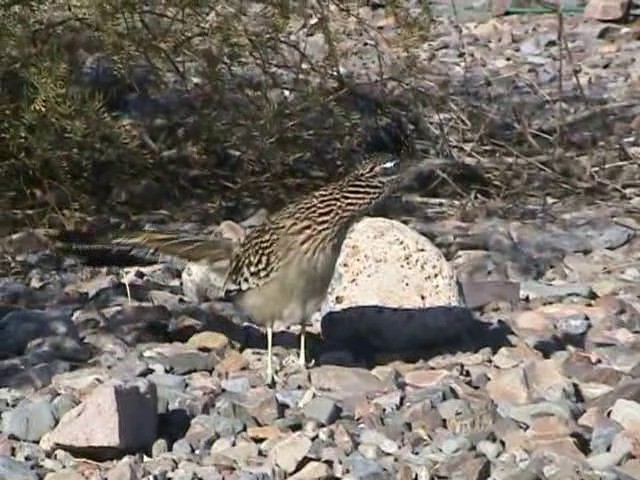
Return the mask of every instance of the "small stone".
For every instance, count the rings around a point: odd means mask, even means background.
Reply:
[[[162,438],[158,438],[153,444],[151,450],[151,457],[156,458],[168,452],[169,448],[166,439]]]
[[[568,436],[571,432],[568,427],[566,421],[558,417],[549,415],[550,416],[543,416],[534,418],[528,431],[527,434],[530,438],[538,440],[538,439],[547,440],[545,439],[562,438]]]
[[[560,373],[560,369],[554,360],[548,359],[549,360],[531,361],[524,366],[524,371],[530,395],[536,399],[545,399],[551,401],[555,401],[562,400],[566,398],[572,398],[574,394],[573,385],[570,380]]]
[[[442,418],[446,421],[464,416],[469,416],[472,412],[468,402],[462,399],[451,399],[443,402],[438,405],[437,409]]]
[[[592,427],[592,431],[590,443],[590,451],[596,454],[603,453],[609,450],[616,435],[622,431],[623,429],[621,425],[608,417],[604,416],[600,414],[594,421]]]
[[[309,420],[305,421],[302,428],[302,433],[309,438],[313,440],[318,436],[319,430],[319,422],[310,418]]]
[[[621,466],[614,469],[616,473],[620,474],[620,480],[636,480],[640,479],[640,459],[631,459],[626,462]]]
[[[225,390],[229,392],[238,393],[246,393],[251,387],[248,377],[233,377],[235,378],[225,379],[221,381],[221,387]]]
[[[611,419],[617,422],[627,430],[636,434],[640,434],[640,403],[630,400],[620,398],[615,402],[609,415]]]
[[[355,445],[352,435],[348,431],[343,425],[339,424],[335,426],[335,427],[333,436],[336,444],[343,452],[348,455],[354,451]]]
[[[278,404],[274,393],[271,389],[264,387],[256,387],[248,391],[244,394],[239,394],[232,402],[246,411],[248,415],[261,425],[268,425],[273,423],[279,416]]]
[[[578,313],[568,316],[559,318],[556,323],[556,327],[560,332],[564,334],[577,336],[582,335],[587,332],[591,324],[589,319],[584,313]]]
[[[213,370],[219,361],[216,355],[211,352],[203,352],[195,348],[179,343],[173,343],[171,344],[164,344],[144,352],[144,358],[148,360],[157,362],[173,373],[179,375],[184,375],[192,372],[201,371],[209,371]]]
[[[247,428],[247,434],[251,439],[260,441],[273,439],[278,438],[286,434],[283,430],[273,425],[267,425],[265,426],[253,426]]]
[[[189,441],[185,438],[176,441],[172,446],[171,450],[174,454],[187,456],[192,454],[193,450],[192,446]]]
[[[283,470],[288,474],[294,472],[310,450],[312,441],[299,432],[291,435],[275,444],[268,455],[270,462]]]
[[[483,457],[473,457],[463,462],[460,468],[456,469],[451,478],[463,478],[466,480],[487,480],[490,475],[491,469],[489,461]]]
[[[56,424],[56,420],[53,407],[49,401],[45,399],[39,399],[20,406],[2,414],[2,429],[3,433],[11,435],[19,439],[34,442],[39,441],[43,435],[52,430]]]
[[[330,425],[340,416],[340,407],[331,399],[324,397],[315,397],[308,403],[304,407],[303,411],[305,416],[309,418],[317,421],[322,425]]]
[[[595,454],[588,457],[587,460],[588,464],[596,471],[604,471],[609,470],[619,464],[623,457],[614,453],[610,452],[602,452],[604,453]]]
[[[516,331],[529,332],[533,332],[544,335],[550,333],[552,329],[552,323],[548,317],[541,310],[533,310],[529,311],[525,311],[517,314],[513,320],[513,325]]]
[[[157,390],[174,390],[180,392],[184,391],[186,386],[186,380],[184,376],[180,375],[160,373],[155,372],[151,374],[146,377],[149,381],[153,382],[156,386]]]
[[[358,368],[352,368],[330,365],[324,365],[310,370],[311,382],[314,387],[318,390],[327,391],[339,395],[343,398],[383,391],[384,387],[381,381],[367,370]]]
[[[302,469],[293,475],[289,477],[288,476],[289,480],[320,480],[328,478],[331,476],[331,469],[327,464],[320,462],[315,461],[311,461],[305,465]]]
[[[71,395],[67,394],[58,395],[53,401],[52,405],[55,417],[58,422],[64,415],[78,404],[77,400]]]
[[[358,450],[364,457],[368,459],[375,460],[378,458],[378,447],[373,444],[362,443],[358,446]]]
[[[451,377],[451,373],[446,370],[415,370],[408,372],[404,375],[404,379],[407,385],[419,388],[427,388],[441,385],[444,380]]]
[[[43,480],[86,480],[86,478],[80,473],[76,471],[69,469],[65,469],[57,472],[53,472],[47,473]]]
[[[130,457],[125,457],[114,467],[110,469],[107,473],[107,480],[136,480],[140,479],[139,474],[140,467],[134,463],[134,460]]]
[[[530,447],[535,450],[534,454],[540,454],[548,456],[555,459],[554,463],[561,464],[570,460],[579,464],[584,464],[586,459],[583,453],[577,448],[575,440],[571,437],[562,437],[537,441],[532,445]]]
[[[391,412],[395,411],[399,408],[401,403],[404,396],[402,390],[395,390],[388,393],[377,397],[372,400],[372,404],[381,406],[384,412]]]
[[[5,434],[0,433],[0,457],[5,456],[12,456],[13,450],[12,443],[8,436]]]
[[[157,435],[157,396],[155,386],[146,380],[139,380],[134,383],[126,383],[111,381],[96,388],[89,397],[79,405],[67,413],[53,431],[43,437],[40,444],[47,451],[51,451],[55,448],[69,448],[90,457],[94,454],[101,454],[110,449],[115,455],[119,452],[137,451],[151,446]]]
[[[27,464],[6,456],[0,456],[0,479],[13,480],[38,480],[38,476],[35,472],[31,470]]]
[[[344,463],[348,466],[350,472],[353,478],[372,479],[382,479],[387,478],[383,469],[377,461],[366,458],[359,452],[354,452],[346,458]]]
[[[378,431],[370,429],[366,429],[360,433],[360,440],[361,444],[368,444],[376,446],[380,449],[383,453],[392,455],[398,452],[399,448],[397,443],[387,437],[382,433]]]
[[[225,374],[237,373],[245,369],[249,366],[249,360],[243,355],[239,352],[235,350],[229,350],[225,356],[216,367],[216,371],[224,375]]]
[[[500,443],[487,440],[481,440],[476,447],[477,451],[481,453],[491,461],[495,461],[502,452],[503,450],[502,446]]]
[[[629,6],[629,0],[590,0],[586,6],[583,13],[584,17],[602,21],[615,21],[623,18]]]
[[[533,348],[524,343],[520,343],[513,347],[501,347],[492,359],[494,365],[501,369],[507,369],[512,368],[524,363],[529,360],[535,360],[542,359],[542,354]]]
[[[441,445],[440,448],[445,455],[451,456],[470,449],[472,445],[470,441],[466,437],[460,436],[455,436],[445,440]]]
[[[510,369],[495,371],[491,374],[491,379],[487,384],[486,389],[489,395],[494,402],[499,405],[503,404],[522,405],[529,403],[531,400],[527,380],[523,369],[516,367]]]
[[[224,334],[211,331],[205,331],[194,334],[187,342],[187,345],[195,348],[199,350],[221,352],[229,346],[229,339]]]
[[[259,452],[258,446],[252,442],[239,440],[236,444],[231,447],[214,454],[214,457],[225,457],[233,461],[233,464],[243,466],[248,465],[251,460],[258,456]]]

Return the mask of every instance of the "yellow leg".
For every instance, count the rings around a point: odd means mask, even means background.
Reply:
[[[133,304],[132,303],[130,287],[125,275],[123,279],[123,282],[125,286],[127,294],[128,302],[129,305]]]
[[[273,331],[273,327],[268,325],[266,329],[267,339],[267,365],[266,380],[267,384],[272,384],[274,376],[272,358],[272,351]]]
[[[301,326],[300,337],[300,342],[299,363],[302,368],[306,367],[306,325],[304,322]]]

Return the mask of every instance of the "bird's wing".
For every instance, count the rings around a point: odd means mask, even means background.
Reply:
[[[235,252],[225,281],[224,292],[224,297],[230,299],[238,294],[251,289],[260,287],[275,277],[286,262],[293,251],[289,246],[293,240],[281,230],[277,224],[270,226],[262,225],[257,227],[248,234],[241,246]]]
[[[123,244],[144,245],[160,252],[190,261],[195,261],[206,260],[212,263],[217,261],[231,259],[235,245],[231,239],[223,238],[210,238],[199,236],[189,236],[176,233],[144,232],[135,233],[114,240],[113,243],[118,244]]]

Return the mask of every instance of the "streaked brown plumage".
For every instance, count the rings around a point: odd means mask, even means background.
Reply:
[[[278,320],[286,324],[301,323],[300,363],[305,366],[305,321],[318,310],[326,294],[343,241],[350,226],[371,207],[387,196],[400,179],[400,162],[388,155],[378,155],[368,158],[361,167],[342,180],[324,187],[269,217],[264,223],[248,231],[245,237],[237,242],[227,239],[209,239],[168,234],[146,232],[119,241],[142,244],[166,253],[193,261],[206,260],[212,262],[231,258],[223,289],[223,297],[231,301],[248,315],[254,323],[265,326],[267,331],[267,382],[273,381],[272,350],[273,323]]]

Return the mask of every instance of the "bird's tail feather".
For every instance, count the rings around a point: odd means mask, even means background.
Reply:
[[[177,233],[143,232],[139,232],[112,240],[117,244],[134,244],[146,246],[165,254],[172,255],[185,260],[194,261],[206,260],[213,263],[218,261],[230,259],[233,253],[234,243],[231,239],[225,238],[211,238],[199,236],[190,236]]]

